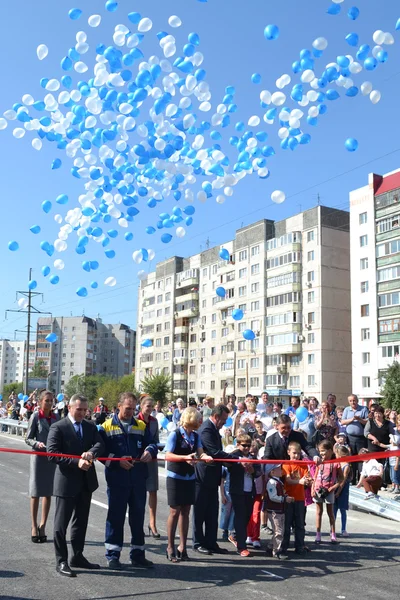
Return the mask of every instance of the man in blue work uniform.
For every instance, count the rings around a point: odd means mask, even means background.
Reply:
[[[109,505],[106,523],[105,548],[109,568],[113,570],[121,570],[120,556],[123,544],[123,535],[126,511],[128,506],[128,512],[131,535],[130,559],[133,566],[144,568],[153,568],[153,563],[145,558],[145,546],[143,529],[146,503],[146,481],[148,473],[147,463],[156,458],[158,449],[156,443],[152,440],[144,422],[133,417],[136,405],[136,398],[132,393],[126,392],[121,394],[118,406],[118,412],[111,418],[105,421],[99,430],[106,447],[105,457],[111,458],[118,457],[126,459],[121,461],[107,461],[105,465],[108,500]]]

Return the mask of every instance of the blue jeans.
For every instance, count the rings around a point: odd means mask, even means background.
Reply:
[[[107,560],[115,559],[119,559],[123,545],[123,537],[126,511],[128,507],[128,516],[131,533],[130,560],[136,560],[144,557],[145,548],[144,531],[144,522],[146,502],[146,485],[144,480],[142,485],[138,481],[134,487],[126,487],[113,486],[107,488],[108,502],[109,506],[107,515],[105,537],[106,556]]]
[[[394,465],[391,465],[390,468],[390,474],[391,482],[395,485],[400,486],[400,467],[396,472],[394,469]]]
[[[227,493],[226,495],[227,501],[225,505],[221,503],[220,522],[219,527],[223,530],[231,532],[234,531],[234,512],[231,498]]]

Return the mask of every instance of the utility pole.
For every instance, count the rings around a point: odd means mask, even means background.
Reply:
[[[27,328],[24,330],[15,330],[15,332],[26,333],[27,338],[26,343],[25,366],[24,393],[28,395],[29,365],[29,351],[31,335],[31,314],[46,314],[51,316],[51,312],[41,311],[32,305],[32,298],[41,296],[43,301],[43,294],[39,292],[35,292],[29,287],[28,291],[16,291],[16,297],[17,301],[19,295],[22,298],[26,298],[28,303],[27,305],[22,304],[21,308],[17,310],[13,309],[7,309],[5,313],[5,320],[9,312],[22,313],[27,314]],[[29,281],[31,281],[32,275],[32,267],[29,270]]]

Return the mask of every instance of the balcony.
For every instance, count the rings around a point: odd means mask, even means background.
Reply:
[[[153,353],[149,354],[143,354],[140,358],[140,364],[145,364],[152,363],[154,358],[154,357]]]
[[[189,291],[175,298],[176,305],[187,302],[192,301],[198,301],[199,295],[198,291]]]
[[[191,269],[180,273],[177,275],[176,286],[178,288],[182,288],[190,286],[194,286],[198,285],[199,281],[199,269]]]
[[[377,268],[378,268],[391,265],[400,263],[400,253],[397,253],[392,255],[388,256],[381,257],[377,259]]]
[[[185,357],[175,357],[173,361],[175,365],[186,365],[188,362],[188,358],[187,356]]]
[[[393,290],[399,290],[400,288],[400,279],[396,279],[396,280],[385,282],[378,283],[377,288],[378,295],[380,293],[387,292]]]
[[[187,379],[187,372],[175,373],[174,371],[173,376],[173,380],[186,381]]]
[[[199,312],[198,302],[190,301],[183,303],[176,303],[175,312],[175,316],[180,318],[191,317],[197,316]]]
[[[174,333],[178,335],[187,334],[189,329],[189,323],[188,325],[182,326],[175,326],[174,331]]]
[[[278,345],[267,346],[266,349],[267,354],[271,355],[272,354],[291,355],[300,354],[302,351],[302,343],[291,343],[293,344],[282,345],[276,346]]]

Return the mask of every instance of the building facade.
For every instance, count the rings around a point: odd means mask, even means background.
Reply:
[[[265,389],[272,396],[287,400],[293,394],[305,394],[323,398],[330,392],[336,393],[339,399],[344,399],[351,389],[349,218],[347,212],[319,206],[279,222],[262,220],[236,231],[235,239],[188,258],[174,257],[158,264],[139,288],[136,370],[138,386],[147,375],[163,373],[171,376],[174,393],[183,397],[201,399],[208,394],[220,400],[226,383],[228,391],[243,399],[247,393],[259,394]],[[235,322],[231,313],[237,307],[245,313],[243,319]],[[247,328],[255,332],[255,339],[247,342],[242,335]],[[221,260],[219,254],[222,247],[229,251],[230,260]],[[226,290],[222,299],[215,293],[219,286]]]
[[[400,170],[384,175],[370,174],[367,185],[350,193],[351,257],[352,348],[353,380],[353,391],[365,399],[380,397],[382,378],[387,368],[399,356],[400,337]]]
[[[26,342],[22,341],[12,341],[5,339],[0,341],[0,390],[3,390],[4,385],[16,382],[22,382],[25,374],[25,360]]]
[[[102,374],[114,377],[121,377],[132,372],[134,365],[135,332],[126,325],[122,324],[103,324],[102,319],[95,319],[84,317],[75,317],[39,318],[37,324],[36,359],[44,361],[45,366],[49,373],[49,387],[61,392],[70,379],[76,375],[89,375]],[[51,333],[56,333],[58,340],[54,343],[49,343],[45,338]]]

